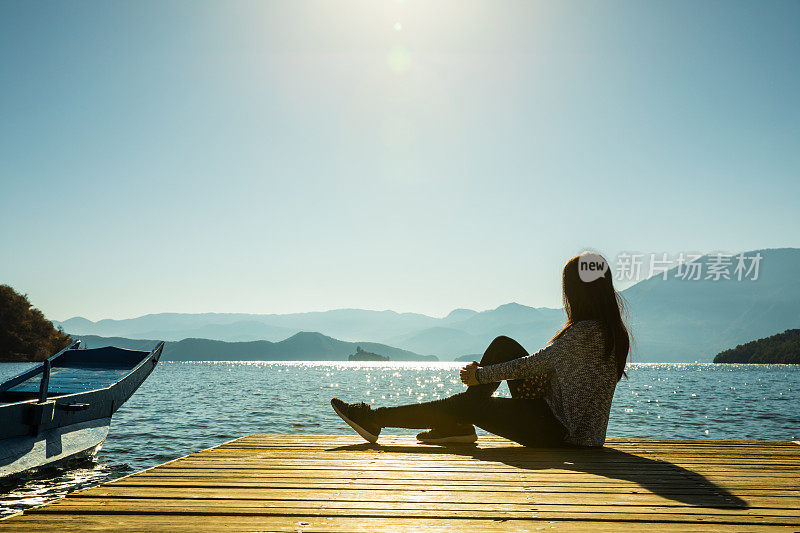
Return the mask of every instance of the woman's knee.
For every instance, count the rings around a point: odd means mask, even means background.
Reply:
[[[502,335],[495,338],[490,344],[486,351],[486,355],[492,353],[496,356],[502,356],[503,359],[511,359],[527,355],[527,353],[519,343],[513,339],[507,336]]]
[[[504,335],[500,335],[493,339],[488,348],[499,348],[501,349],[510,347],[514,347],[519,345],[515,340],[509,337]]]

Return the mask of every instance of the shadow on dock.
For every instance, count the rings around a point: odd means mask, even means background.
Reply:
[[[328,451],[356,451],[379,450],[384,452],[458,455],[471,457],[478,460],[500,463],[523,470],[538,471],[551,469],[568,470],[632,482],[661,497],[693,506],[718,509],[750,509],[749,503],[700,474],[667,461],[652,459],[609,448],[592,449],[580,448],[527,448],[516,446],[482,448],[475,446],[450,446],[444,447],[421,444],[417,446],[383,445],[365,443],[332,448]]]

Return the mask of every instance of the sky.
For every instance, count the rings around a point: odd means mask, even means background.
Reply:
[[[512,301],[537,307],[560,305],[560,270],[568,258],[589,248],[612,260],[621,252],[738,251],[799,245],[800,200],[800,1],[536,2],[447,0],[291,1],[2,1],[0,7],[0,281],[26,294],[50,318],[124,318],[159,312],[226,312],[281,313],[344,308],[389,309],[441,316],[456,308],[488,309]]]

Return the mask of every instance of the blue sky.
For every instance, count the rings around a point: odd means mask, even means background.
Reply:
[[[306,2],[108,1],[45,2],[0,2],[0,244],[4,250],[0,278],[24,293],[53,320],[74,316],[123,318],[153,312],[289,312],[351,307],[444,314],[456,307],[486,309],[511,301],[537,306],[558,306],[560,269],[566,259],[588,247],[613,257],[620,252],[736,251],[798,245],[800,182],[800,2],[497,2],[388,0]]]

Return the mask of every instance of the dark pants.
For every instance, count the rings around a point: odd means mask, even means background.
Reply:
[[[374,422],[382,427],[414,428],[419,429],[434,428],[446,430],[469,429],[465,426],[474,425],[487,431],[527,446],[561,446],[567,431],[556,418],[543,398],[531,399],[492,397],[500,383],[488,383],[468,387],[466,391],[440,400],[403,406],[374,409]],[[528,355],[522,346],[511,338],[502,336],[495,339],[486,350],[480,362],[481,366],[495,364]],[[513,396],[518,384],[510,380],[509,387]]]

